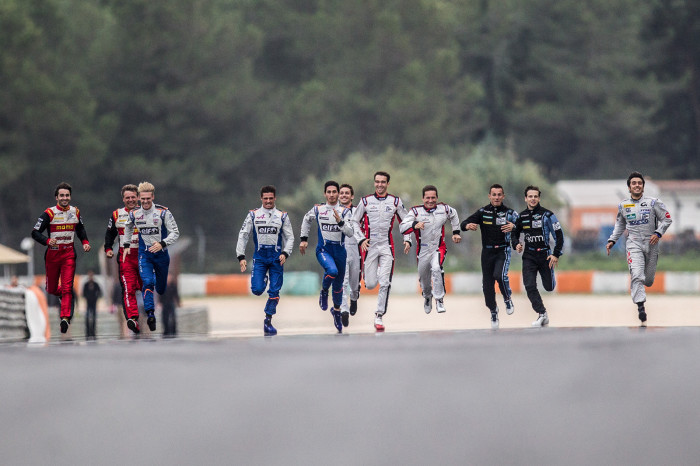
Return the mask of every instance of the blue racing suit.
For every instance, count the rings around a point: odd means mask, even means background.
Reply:
[[[164,206],[153,204],[150,210],[145,210],[140,207],[129,212],[129,217],[124,226],[124,238],[130,240],[121,246],[126,249],[131,248],[131,240],[135,227],[138,231],[138,237],[139,271],[143,285],[142,289],[145,312],[154,311],[155,307],[153,292],[154,288],[157,293],[162,295],[166,289],[170,259],[167,247],[175,243],[179,236],[179,229],[171,212]],[[156,241],[160,243],[163,249],[154,254],[148,250]]]
[[[292,251],[294,239],[291,223],[286,212],[282,212],[276,208],[268,209],[261,207],[249,212],[245,219],[239,234],[236,250],[236,254],[239,261],[245,259],[245,250],[249,237],[252,233],[255,248],[251,278],[251,289],[252,293],[259,296],[267,289],[269,297],[265,307],[265,314],[274,315],[279,301],[279,293],[283,284],[283,266],[279,259],[281,254],[288,258]]]
[[[345,247],[345,236],[353,237],[353,229],[350,223],[351,210],[339,204],[333,205],[323,204],[315,206],[304,216],[301,227],[301,241],[307,241],[311,222],[315,219],[318,226],[318,241],[316,249],[316,256],[318,261],[324,269],[324,277],[322,281],[322,289],[327,291],[332,286],[333,291],[332,298],[335,309],[341,308],[347,255]],[[337,222],[333,212],[334,208],[342,219]]]

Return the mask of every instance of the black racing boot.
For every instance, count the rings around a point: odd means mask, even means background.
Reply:
[[[645,308],[644,303],[638,303],[638,313],[639,319],[643,325],[645,323],[647,319],[647,315],[645,311]]]

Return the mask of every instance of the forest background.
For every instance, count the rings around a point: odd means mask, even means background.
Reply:
[[[390,191],[403,197],[407,206],[420,203],[422,185],[437,184],[441,199],[457,208],[462,218],[487,202],[487,187],[497,181],[506,187],[507,205],[522,210],[522,189],[531,182],[543,187],[543,206],[558,205],[551,184],[562,179],[622,179],[635,168],[657,179],[684,179],[700,177],[700,2],[687,0],[0,0],[0,242],[14,248],[29,235],[38,215],[54,202],[53,189],[60,180],[71,183],[95,251],[79,258],[79,271],[96,266],[110,212],[121,205],[120,186],[149,179],[156,187],[156,201],[170,207],[191,245],[183,254],[182,271],[234,273],[236,236],[247,210],[259,206],[259,187],[269,183],[278,187],[278,207],[290,212],[297,238],[302,215],[322,198],[322,185],[327,178],[353,184],[358,198],[373,191],[372,173],[384,169],[392,174]],[[471,233],[451,266],[478,269],[479,235]],[[298,253],[287,268],[316,270],[312,253],[300,260]],[[414,260],[402,259],[399,265],[415,264]]]

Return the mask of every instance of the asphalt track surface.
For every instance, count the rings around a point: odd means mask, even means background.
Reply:
[[[569,464],[697,464],[700,456],[700,368],[700,328],[691,322],[677,327],[650,313],[650,325],[556,326],[556,316],[564,317],[562,301],[548,298],[552,326],[540,330],[514,324],[533,318],[521,305],[499,331],[482,328],[420,329],[431,319],[459,313],[457,297],[446,315],[412,313],[418,328],[379,334],[363,331],[359,321],[350,322],[356,333],[285,332],[281,315],[279,337],[230,336],[230,329],[216,330],[223,318],[213,315],[213,337],[191,336],[168,340],[153,338],[55,342],[44,346],[0,344],[0,394],[0,444],[3,464],[353,464]],[[671,315],[680,302],[696,306],[683,312],[698,312],[698,297],[651,297],[656,314]],[[577,303],[601,308],[615,299],[578,297]],[[397,327],[410,305],[390,309]],[[629,300],[619,313],[629,313]],[[264,297],[253,302],[261,309]]]

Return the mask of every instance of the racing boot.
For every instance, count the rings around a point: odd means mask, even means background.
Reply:
[[[68,318],[62,318],[60,322],[60,332],[64,334],[67,333],[68,329],[70,325],[70,319]]]
[[[377,313],[376,315],[375,313],[375,318],[374,325],[377,332],[382,332],[386,329],[385,328],[383,324],[382,315]]]
[[[342,333],[343,324],[342,323],[341,313],[339,309],[335,308],[331,310],[331,313],[333,317],[334,325],[338,332],[338,333]]]
[[[156,318],[154,312],[154,310],[148,310],[147,313],[147,324],[151,332],[155,332],[156,328]]]
[[[348,327],[349,325],[349,317],[350,315],[348,311],[344,311],[342,312],[341,313],[341,319],[343,327]]]
[[[134,334],[138,335],[140,332],[140,328],[138,322],[138,317],[134,317],[127,320],[127,326]]]
[[[444,305],[443,298],[442,298],[434,300],[436,301],[436,309],[438,313],[442,313],[446,312],[446,309]]]
[[[328,290],[324,290],[322,289],[320,293],[319,300],[319,305],[322,310],[325,311],[328,309]]]
[[[424,298],[424,310],[426,314],[430,314],[432,309],[432,298],[428,297],[426,298]]]
[[[498,307],[493,311],[491,311],[491,328],[494,329],[498,329],[499,327],[499,321],[498,314],[499,310]]]
[[[512,315],[514,312],[514,305],[511,299],[505,301],[506,311],[508,315]]]
[[[638,303],[638,313],[639,321],[640,319],[642,325],[645,325],[645,323],[647,319],[647,315],[645,311],[645,308],[644,303]]]
[[[267,314],[265,319],[263,328],[264,330],[264,335],[267,336],[273,336],[277,334],[277,332],[276,328],[272,325],[271,321],[272,317],[271,315]]]
[[[357,301],[355,300],[350,300],[350,305],[349,312],[351,316],[354,316],[356,314],[357,310]]]
[[[539,315],[537,319],[532,323],[532,327],[544,327],[548,325],[549,321],[548,316],[546,311],[542,312],[544,313],[539,313]]]

